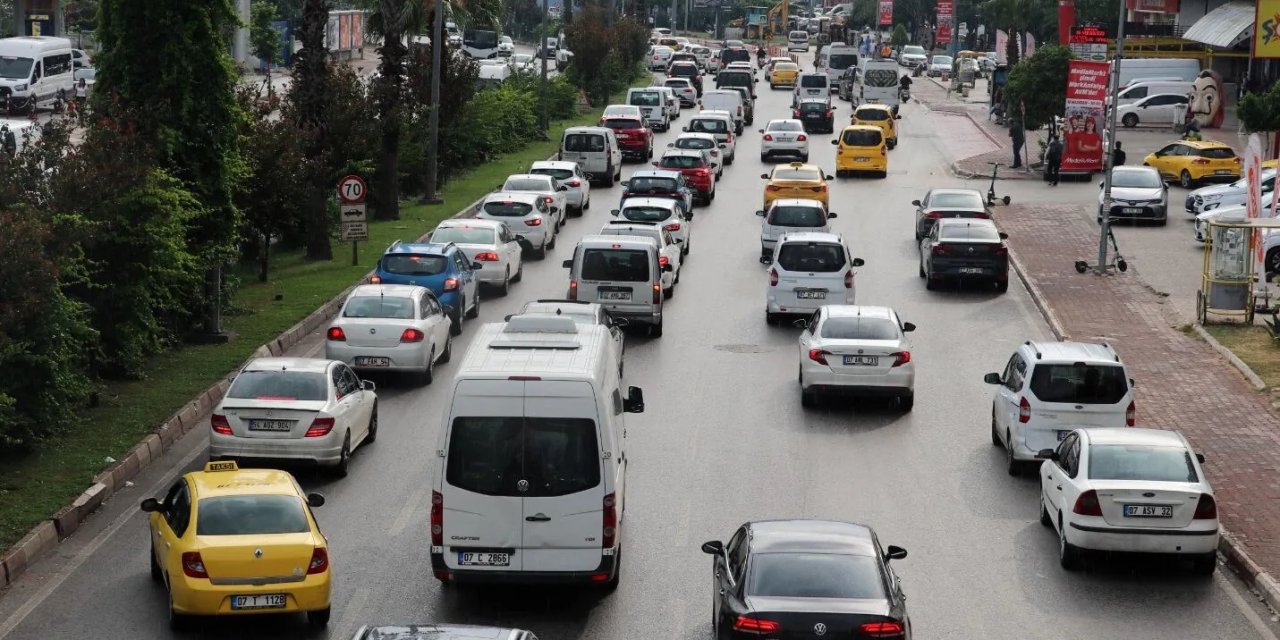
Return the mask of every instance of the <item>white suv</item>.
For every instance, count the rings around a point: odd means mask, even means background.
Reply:
[[[1110,345],[1075,342],[1038,342],[1026,341],[1010,358],[1003,372],[985,374],[984,382],[998,386],[993,401],[991,424],[992,445],[1006,449],[1007,470],[1012,475],[1018,475],[1024,462],[1036,461],[1039,450],[1057,448],[1059,442],[1075,429],[1093,427],[1131,427],[1135,425],[1135,405],[1132,380],[1116,352]]]
[[[852,258],[841,236],[833,233],[800,232],[782,235],[772,256],[760,258],[762,263],[771,263],[766,298],[766,321],[770,324],[777,322],[782,315],[809,315],[826,304],[855,304],[854,268],[865,264],[861,258]]]
[[[836,213],[828,213],[820,201],[805,199],[784,199],[774,201],[768,210],[757,210],[756,215],[764,218],[761,230],[761,257],[766,258],[771,257],[779,239],[784,233],[802,231],[827,233],[831,230],[829,220],[836,217]]]

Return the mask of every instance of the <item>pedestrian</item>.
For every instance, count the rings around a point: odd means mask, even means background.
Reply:
[[[1116,140],[1112,160],[1113,166],[1124,166],[1126,159],[1126,155],[1122,148],[1122,142]]]
[[[1018,168],[1022,167],[1021,153],[1023,145],[1025,144],[1025,134],[1022,127],[1022,122],[1020,118],[1013,118],[1010,127],[1010,136],[1012,141],[1013,161],[1011,168]]]
[[[1058,186],[1060,177],[1060,171],[1064,147],[1060,138],[1055,134],[1051,134],[1049,140],[1046,151],[1045,162],[1045,176],[1048,181],[1050,186]]]

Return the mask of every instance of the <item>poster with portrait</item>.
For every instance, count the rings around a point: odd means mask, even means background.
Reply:
[[[1102,171],[1104,151],[1102,130],[1104,122],[1104,106],[1108,83],[1109,64],[1105,62],[1071,60],[1069,64],[1064,119],[1063,136],[1064,150],[1061,168],[1062,173],[1089,173]]]
[[[879,26],[891,26],[893,23],[893,0],[879,0]]]

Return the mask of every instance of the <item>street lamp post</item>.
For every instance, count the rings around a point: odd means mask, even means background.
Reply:
[[[1115,145],[1117,141],[1116,114],[1118,104],[1116,96],[1119,86],[1119,77],[1121,62],[1123,58],[1126,10],[1125,3],[1120,3],[1116,47],[1108,84],[1108,98],[1104,102],[1104,108],[1108,110],[1106,115],[1107,121],[1106,129],[1108,133],[1104,162],[1103,205],[1097,263],[1094,268],[1096,274],[1101,275],[1107,273],[1108,242],[1110,234],[1110,215],[1112,204],[1112,173]]]
[[[441,102],[440,89],[440,79],[442,64],[442,52],[444,47],[443,26],[444,1],[437,0],[431,39],[432,47],[431,105],[429,114],[428,131],[429,145],[427,151],[427,168],[425,190],[421,203],[426,204],[443,204],[444,200],[437,195],[438,177],[439,112]]]

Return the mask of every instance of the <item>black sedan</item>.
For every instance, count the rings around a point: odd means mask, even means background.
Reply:
[[[940,218],[990,218],[990,211],[986,205],[982,194],[972,189],[948,188],[930,189],[923,199],[911,202],[915,207],[915,239],[918,241],[928,234],[933,225]]]
[[[997,229],[992,221],[987,219],[965,219],[947,218],[937,220],[920,245],[920,259],[919,276],[926,279],[926,288],[933,290],[943,281],[980,281],[994,284],[999,292],[1007,291],[1009,270],[1008,249],[1004,242],[1007,235]]]
[[[822,99],[805,99],[800,101],[793,114],[794,118],[800,120],[806,132],[815,132],[832,133],[834,128],[834,114],[829,102]]]
[[[893,546],[882,549],[874,532],[864,525],[820,520],[755,521],[741,526],[728,542],[713,541],[702,544],[703,551],[713,556],[713,626],[716,640],[774,638],[910,639],[911,627],[901,586],[889,562],[906,557],[906,550]]]

